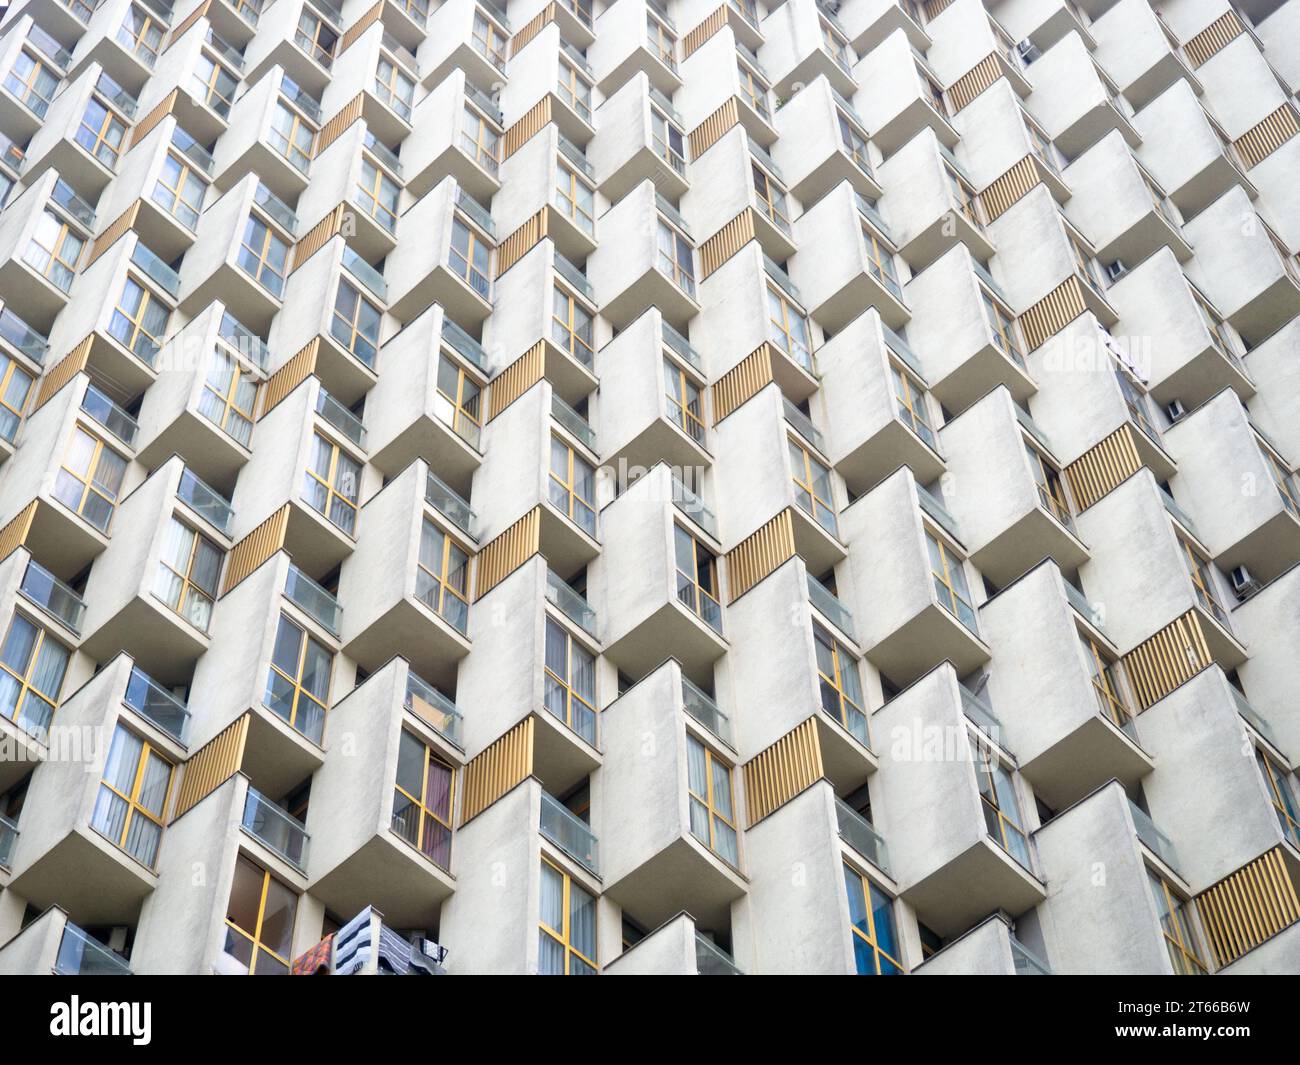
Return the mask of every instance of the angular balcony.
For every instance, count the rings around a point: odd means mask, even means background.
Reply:
[[[423,681],[402,657],[394,657],[334,706],[333,726],[355,734],[358,745],[349,759],[329,759],[313,778],[307,825],[314,838],[307,869],[312,894],[336,912],[354,912],[362,902],[382,910],[386,920],[405,927],[436,927],[439,907],[456,885],[451,873],[453,802],[464,758],[453,736],[460,716],[448,699]]]
[[[904,34],[894,33],[868,54],[858,66],[856,96],[861,114],[872,133],[872,141],[886,159],[928,126],[948,148],[955,148],[959,137],[950,120],[949,108],[940,77],[915,50]]]
[[[414,671],[439,687],[454,688],[457,664],[469,651],[468,631],[470,559],[477,545],[428,498],[429,467],[417,460],[365,502],[356,549],[343,568],[339,586],[339,597],[349,605],[341,635],[344,652],[370,673],[396,654],[406,659]]]
[[[552,20],[531,36],[512,41],[509,79],[498,87],[501,112],[513,123],[523,121],[524,116],[544,112],[547,118],[558,127],[561,135],[580,146],[587,145],[594,133],[594,74],[583,51],[564,38],[557,21]]]
[[[308,186],[308,177],[319,131],[324,120],[319,101],[278,66],[274,66],[248,87],[232,106],[229,130],[219,138],[213,152],[215,180],[218,189],[228,189],[251,173],[282,199],[293,203]]]
[[[1001,909],[1014,917],[1040,904],[1046,896],[1046,888],[1036,873],[1026,816],[1028,803],[1021,793],[1015,761],[1005,752],[975,738],[962,710],[962,689],[950,664],[944,664],[926,674],[875,712],[873,724],[883,735],[913,737],[912,744],[894,747],[891,757],[883,758],[878,780],[881,807],[903,823],[911,823],[915,809],[944,809],[942,818],[925,818],[923,827],[891,837],[890,868],[906,901],[916,908],[919,919],[941,936],[957,934],[988,913]],[[947,736],[951,753],[939,760],[920,755],[921,736]]]
[[[59,903],[51,906],[0,949],[0,973],[12,975],[52,974],[76,976],[110,976],[131,975],[131,970],[126,959],[72,923],[66,911]]]
[[[1140,111],[1168,90],[1175,81],[1184,80],[1198,96],[1203,91],[1200,82],[1191,70],[1181,44],[1164,23],[1156,10],[1135,0],[1119,0],[1092,27],[1097,43],[1095,59],[1108,73],[1136,110]]]
[[[915,970],[915,975],[1008,975],[1052,975],[1051,970],[1044,961],[1017,939],[1011,921],[1002,914],[994,914],[946,944]]]
[[[1098,622],[1098,609],[1062,578],[1057,567],[1046,560],[982,605],[979,622],[994,655],[987,692],[998,713],[997,738],[1019,758],[1022,773],[1045,803],[1060,810],[1113,777],[1130,787],[1151,772],[1154,762],[1139,743],[1140,727],[1134,724],[1134,696],[1115,643]],[[1009,657],[1031,647],[1035,662],[1052,662],[1050,673],[1037,672],[1022,665],[1031,659]],[[1107,602],[1108,617],[1119,614],[1115,604]]]
[[[676,200],[688,189],[686,133],[682,118],[663,95],[656,90],[645,75],[638,73],[603,102],[597,110],[597,131],[585,151],[597,189],[610,203],[617,203],[635,187],[648,180],[668,199]]]
[[[597,193],[594,172],[585,154],[552,123],[548,123],[516,149],[501,165],[501,175],[514,191],[510,197],[499,197],[494,207],[496,232],[521,238],[538,224],[564,257],[582,262],[596,249],[596,218],[608,206]],[[508,259],[500,263],[508,269]],[[503,255],[511,255],[508,246]]]
[[[1141,138],[1132,123],[1130,109],[1119,92],[1119,88],[1097,64],[1082,39],[1077,36],[1067,36],[1030,66],[1027,73],[1034,89],[1026,103],[1031,114],[1043,127],[1048,137],[1070,159],[1076,158],[1112,130],[1117,130],[1131,148],[1139,148]]]
[[[691,914],[682,912],[625,950],[603,968],[604,975],[743,975],[730,956],[709,938],[697,931],[696,922]]]
[[[485,93],[504,80],[511,34],[511,23],[507,20],[504,7],[492,2],[481,3],[476,0],[450,0],[429,13],[425,38],[416,49],[422,84],[430,91],[458,70],[463,71],[472,83]]]
[[[1267,721],[1280,749],[1289,753],[1300,740],[1300,730],[1286,713],[1291,687],[1289,677],[1297,626],[1290,608],[1300,584],[1300,567],[1293,568],[1258,591],[1234,610],[1233,619],[1235,629],[1250,649],[1250,657],[1238,668],[1242,683],[1249,695],[1250,705]]]
[[[248,84],[256,84],[272,67],[280,67],[299,85],[319,98],[328,85],[341,49],[340,44],[343,33],[342,15],[333,5],[308,3],[304,0],[291,0],[283,6],[272,4],[259,16],[257,30],[245,51]]]
[[[3,47],[0,51],[0,70],[4,71],[3,90],[0,94],[0,113],[7,132],[25,143],[51,114],[53,101],[61,81],[67,77],[72,64],[72,54],[24,11],[16,18],[8,29]]]
[[[883,190],[874,170],[875,162],[868,141],[868,119],[823,79],[818,79],[796,94],[775,113],[773,122],[781,137],[772,147],[772,155],[787,180],[789,192],[802,204],[814,204],[842,182],[848,181],[856,192],[871,200],[879,199]]]
[[[796,86],[809,84],[819,77],[824,77],[830,85],[843,94],[852,95],[858,88],[853,68],[858,59],[848,39],[848,32],[835,14],[814,0],[794,0],[774,11],[764,21],[764,33],[769,38],[763,50],[764,60],[773,77],[772,87],[779,99],[789,97]]]
[[[96,63],[117,82],[137,95],[144,86],[158,62],[172,16],[156,9],[133,9],[130,0],[115,0],[97,5],[75,47],[75,60],[72,66],[72,74],[86,63]]]
[[[502,117],[498,106],[460,71],[452,72],[416,105],[412,121],[414,127],[402,144],[402,160],[408,191],[414,197],[421,197],[449,175],[481,203],[489,203],[501,188],[499,170],[501,159]]]
[[[635,0],[616,0],[602,10],[600,31],[588,52],[597,88],[607,98],[641,71],[659,91],[670,96],[681,86],[682,81],[677,62],[679,30],[667,14],[666,8],[645,10],[646,5]]]
[[[946,659],[964,676],[988,661],[991,651],[982,637],[970,588],[979,585],[969,574],[957,526],[942,504],[916,482],[910,470],[900,469],[845,509],[841,518],[849,553],[852,585],[844,591],[849,602],[877,605],[858,619],[860,637],[867,659],[897,686],[905,686]]]
[[[63,310],[95,225],[95,213],[55,171],[49,170],[13,201],[0,222],[0,282],[11,304],[22,309],[28,324],[43,332],[48,332],[59,312]]]
[[[178,32],[172,32],[153,75],[145,85],[140,103],[141,114],[148,115],[159,105],[168,107],[189,130],[204,143],[212,143],[229,129],[234,101],[245,73],[245,59],[239,48],[222,37],[205,16],[177,25]]]
[[[354,23],[343,37],[333,62],[328,83],[320,93],[324,114],[338,115],[348,108],[358,111],[376,137],[385,144],[397,144],[412,133],[415,117],[416,88],[419,75],[416,57],[387,30],[381,18],[368,23]]]

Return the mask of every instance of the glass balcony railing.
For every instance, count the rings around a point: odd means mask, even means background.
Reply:
[[[571,620],[593,636],[596,636],[596,613],[586,599],[556,574],[548,569],[547,576],[546,598]]]
[[[30,601],[60,621],[74,632],[79,632],[85,609],[85,602],[73,589],[33,560],[29,560],[19,591]]]
[[[87,229],[93,232],[95,228],[96,216],[94,209],[67,184],[62,179],[58,179],[51,194],[51,199],[65,210],[77,221]]]
[[[202,172],[210,176],[213,174],[215,162],[211,154],[190,135],[179,126],[175,126],[172,136],[172,144],[197,165]]]
[[[429,470],[426,476],[425,500],[472,538],[477,540],[477,525],[476,516],[468,502]]]
[[[159,685],[138,667],[133,667],[126,690],[124,701],[127,705],[182,743],[185,742],[190,715],[184,704],[169,691]]]
[[[452,701],[412,672],[408,672],[405,692],[404,707],[429,725],[453,743],[460,747],[463,722],[463,715]]]
[[[72,60],[71,53],[60,45],[57,41],[37,25],[33,23],[28,30],[27,38],[37,49],[57,66],[66,71]]]
[[[588,422],[576,411],[557,395],[552,394],[552,415],[559,424],[578,439],[592,451],[596,452],[596,434]]]
[[[856,642],[852,614],[826,586],[810,573],[807,573],[807,586],[811,604],[816,608],[847,636]]]
[[[596,301],[595,294],[585,274],[580,270],[569,260],[557,251],[554,257],[555,270],[565,281],[576,289],[589,301],[594,305]]]
[[[976,727],[996,743],[1002,726],[986,700],[970,690],[963,684],[959,684],[959,689],[963,713]]]
[[[769,256],[765,254],[763,258],[766,272],[791,299],[802,306],[802,300],[796,287],[786,271],[774,260]]]
[[[935,521],[950,535],[957,540],[961,539],[957,523],[953,516],[932,492],[918,484],[917,488],[920,505],[922,510]]]
[[[233,519],[233,508],[227,500],[187,468],[183,472],[178,486],[177,495],[180,499],[217,529],[229,535]]]
[[[303,823],[250,786],[248,790],[241,823],[244,830],[299,869],[305,871],[309,844],[309,837]]]
[[[131,262],[141,270],[171,297],[177,298],[180,287],[180,275],[143,244],[137,241],[131,256]]]
[[[332,396],[322,387],[318,392],[315,410],[327,422],[342,433],[357,446],[365,448],[366,431],[361,420]]]
[[[37,363],[42,363],[49,346],[49,340],[6,306],[0,310],[0,336]]]
[[[1130,809],[1139,840],[1171,868],[1175,870],[1179,868],[1177,854],[1170,839],[1155,825],[1150,816],[1129,800]]]
[[[722,712],[714,700],[684,676],[682,676],[682,698],[685,711],[710,732],[729,745],[733,744],[731,723],[727,715]]]
[[[456,195],[456,205],[462,211],[480,228],[495,240],[496,234],[494,223],[490,211],[481,204],[464,190],[458,187]]]
[[[1050,968],[1035,955],[1031,952],[1012,935],[1009,940],[1013,959],[1014,975],[1052,975]]]
[[[836,810],[839,836],[856,851],[884,872],[889,873],[888,856],[886,845],[884,840],[869,822],[844,802],[836,798]]]
[[[702,358],[699,353],[682,334],[666,322],[662,322],[662,335],[664,344],[686,362],[701,373],[705,372]]]
[[[729,955],[697,931],[695,938],[697,975],[743,975]]]
[[[1100,629],[1102,613],[1086,597],[1083,592],[1073,585],[1070,581],[1066,580],[1064,584],[1068,601],[1072,607],[1090,623]]]
[[[82,410],[129,447],[133,447],[138,431],[138,424],[135,419],[93,384],[88,384],[81,403]]]
[[[66,923],[53,970],[60,975],[132,975],[127,962],[120,956],[71,923]]]
[[[0,869],[9,869],[12,858],[12,853],[18,837],[18,829],[15,823],[4,816],[0,816]]]
[[[269,348],[266,343],[226,310],[222,316],[217,333],[223,340],[251,362],[263,369],[267,368],[270,356]]]
[[[285,594],[287,598],[334,635],[338,637],[342,611],[342,607],[334,596],[305,574],[295,565],[291,564],[285,586]]]
[[[598,841],[588,825],[572,813],[548,793],[542,791],[539,829],[543,836],[592,873],[598,875]]]
[[[673,504],[717,540],[718,528],[715,516],[698,495],[689,488],[675,472],[672,477],[673,489]]]
[[[118,109],[130,119],[134,119],[138,110],[138,101],[106,74],[101,73],[97,82],[95,88],[110,104]]]
[[[312,122],[319,124],[322,118],[321,103],[300,87],[287,75],[283,75],[281,82],[281,93],[290,103],[298,108]]]
[[[784,415],[786,420],[804,439],[810,443],[819,451],[825,454],[826,450],[824,437],[815,427],[809,417],[801,411],[787,398],[783,398]]]
[[[1266,719],[1261,716],[1251,705],[1243,694],[1233,685],[1229,683],[1229,688],[1237,711],[1240,716],[1259,732],[1261,736],[1277,747],[1278,743]]]
[[[444,318],[441,330],[442,339],[459,354],[472,364],[485,373],[489,372],[488,355],[482,345],[452,320]]]
[[[342,265],[347,270],[376,297],[383,301],[387,302],[387,284],[382,274],[371,266],[358,254],[351,247],[344,245],[342,256]]]
[[[298,219],[295,213],[287,204],[264,185],[259,182],[255,195],[254,201],[263,211],[292,236],[297,234],[298,224]]]

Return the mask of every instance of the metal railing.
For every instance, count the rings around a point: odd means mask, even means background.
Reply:
[[[733,743],[731,723],[727,715],[722,712],[714,700],[683,675],[681,678],[683,707],[687,713],[707,730],[729,745]]]
[[[176,495],[192,509],[220,531],[229,534],[233,519],[234,512],[230,502],[203,481],[187,467],[182,473]]]
[[[129,447],[133,448],[139,427],[135,419],[96,386],[92,383],[88,383],[80,405],[82,410],[121,441]]]
[[[698,975],[743,975],[729,955],[697,931],[695,935],[696,967]]]
[[[74,632],[78,632],[85,612],[85,602],[78,593],[35,561],[29,559],[20,587],[20,592],[30,601],[61,622]]]
[[[593,636],[596,636],[596,613],[585,598],[551,570],[547,569],[546,598],[571,620]]]
[[[241,823],[244,830],[299,869],[305,871],[309,844],[309,837],[303,823],[250,786],[248,790]]]
[[[1171,841],[1154,823],[1150,816],[1133,803],[1132,800],[1128,800],[1138,839],[1171,868],[1177,870],[1179,866],[1177,854]]]
[[[185,743],[190,715],[185,705],[170,692],[158,684],[139,668],[133,666],[124,697],[126,704],[180,742]]]
[[[77,926],[67,922],[64,927],[53,971],[60,975],[132,975],[127,962],[118,955],[91,937]]]
[[[598,875],[598,842],[588,825],[577,817],[552,796],[543,791],[541,795],[541,808],[539,826],[542,835],[591,872]]]
[[[806,573],[809,598],[813,606],[825,616],[845,635],[856,642],[852,614],[826,586],[810,573]]]
[[[472,538],[477,540],[477,527],[476,516],[469,503],[453,489],[447,485],[430,470],[426,476],[425,500]]]
[[[413,672],[408,672],[403,706],[456,745],[460,747],[463,722],[463,715],[452,701]]]
[[[342,607],[334,596],[299,569],[296,565],[290,564],[284,591],[287,598],[324,627],[333,635],[338,636]]]
[[[322,387],[318,391],[315,410],[324,420],[337,429],[356,445],[365,448],[366,431],[361,420]]]
[[[556,394],[552,394],[552,414],[556,421],[592,451],[596,452],[596,434],[588,422],[568,404]]]
[[[869,822],[840,799],[835,799],[839,836],[855,850],[874,864],[884,872],[889,873],[888,854],[885,841]]]

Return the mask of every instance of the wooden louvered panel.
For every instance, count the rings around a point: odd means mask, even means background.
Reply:
[[[313,158],[318,156],[337,139],[355,122],[363,116],[363,94],[359,93],[323,125],[316,137],[316,141],[313,152]]]
[[[171,814],[173,822],[227,781],[242,767],[250,721],[249,711],[244,714],[196,752],[184,763],[175,811]]]
[[[261,387],[262,407],[258,417],[264,417],[305,379],[315,372],[319,350],[320,337],[314,338],[273,374]]]
[[[381,17],[384,0],[379,0],[376,4],[361,15],[344,33],[340,41],[339,54],[345,51]]]
[[[38,501],[33,499],[12,519],[0,530],[0,560],[7,558],[17,548],[24,546],[38,507]]]
[[[1036,349],[1087,310],[1081,280],[1073,274],[1036,303],[1021,314],[1019,319],[1029,352]]]
[[[1235,145],[1247,168],[1252,168],[1300,131],[1300,122],[1294,109],[1290,104],[1285,103],[1236,140]]]
[[[688,137],[692,159],[697,159],[729,130],[739,122],[739,112],[736,97],[729,97],[726,101],[689,133]]]
[[[754,212],[753,208],[746,208],[701,245],[699,249],[701,265],[701,280],[705,279],[746,244],[756,238]]]
[[[85,369],[88,362],[88,358],[93,345],[93,336],[88,336],[44,375],[41,380],[34,411],[41,407],[79,373]]]
[[[290,505],[286,503],[234,545],[230,553],[222,594],[227,594],[244,579],[284,546],[289,514]]]
[[[959,112],[1003,76],[1003,71],[996,53],[991,53],[945,90],[955,112]]]
[[[1260,856],[1198,895],[1195,902],[1218,966],[1226,966],[1273,936],[1300,921],[1300,901],[1280,845]]]
[[[922,6],[923,13],[926,23],[930,22],[950,6],[953,0],[925,0]]]
[[[537,244],[548,235],[548,210],[543,208],[525,222],[503,240],[497,250],[495,278],[499,278]]]
[[[1140,469],[1142,462],[1130,425],[1124,424],[1067,466],[1065,473],[1075,500],[1082,512],[1103,498]]]
[[[1124,656],[1123,662],[1136,696],[1139,714],[1150,707],[1213,663],[1198,614],[1189,610]]]
[[[816,721],[810,717],[743,766],[748,823],[750,828],[825,776]]]
[[[534,508],[482,548],[477,557],[475,594],[474,598],[478,600],[540,551],[540,506]]]
[[[517,121],[505,131],[502,137],[502,161],[508,159],[524,144],[544,128],[551,120],[552,96],[546,95]]]
[[[980,194],[988,216],[988,221],[992,222],[1022,198],[1043,180],[1032,154],[1027,154],[984,189]]]
[[[527,23],[522,26],[510,39],[510,57],[512,58],[551,22],[555,21],[556,15],[556,3],[552,2]]]
[[[503,370],[490,384],[489,407],[489,422],[496,417],[544,376],[545,349],[543,341],[539,341],[526,352]]]
[[[326,215],[293,246],[293,260],[290,273],[294,272],[313,255],[341,231],[348,208],[346,203],[340,203]]]
[[[133,228],[140,206],[140,200],[136,200],[95,238],[86,262],[81,269],[83,273],[92,264],[114,243]]]
[[[715,425],[723,420],[773,380],[773,356],[771,346],[766,342],[758,348],[711,385],[713,418]]]
[[[1183,47],[1193,68],[1198,68],[1239,36],[1246,32],[1235,10],[1229,9],[1205,29],[1188,40]]]
[[[505,795],[533,773],[533,760],[535,720],[530,716],[504,734],[469,762],[465,768],[462,802],[461,825],[465,824]]]
[[[168,49],[190,29],[198,20],[206,15],[212,0],[203,0],[189,15],[171,30],[166,48]]]
[[[179,89],[173,89],[166,97],[135,125],[132,129],[128,143],[128,147],[133,147],[139,143],[165,118],[171,114],[179,94]]]
[[[724,3],[694,28],[686,34],[682,41],[683,59],[687,58],[723,27],[728,23],[727,7]]]
[[[787,507],[731,550],[726,556],[730,603],[734,601],[795,555],[795,548],[792,513]]]

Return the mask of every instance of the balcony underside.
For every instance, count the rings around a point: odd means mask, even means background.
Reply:
[[[1231,546],[1214,557],[1216,563],[1225,572],[1244,564],[1256,579],[1266,583],[1300,562],[1300,519],[1284,508],[1279,495],[1277,512]]]
[[[437,927],[441,905],[455,890],[455,878],[386,829],[371,838],[350,856],[310,884],[310,893],[334,914],[355,914],[372,905],[383,915],[385,923],[396,928],[433,929]]]
[[[435,475],[465,498],[469,498],[473,475],[482,461],[482,454],[463,439],[441,420],[430,413],[426,413],[398,431],[372,453],[370,460],[386,477],[395,477],[417,459],[423,459]],[[368,430],[373,440],[383,430],[378,426],[369,426]]]
[[[458,663],[471,649],[470,640],[424,604],[409,598],[402,598],[356,633],[347,637],[343,652],[369,672],[374,672],[395,656],[405,657],[416,674],[438,688],[449,691],[455,689]]]
[[[946,466],[941,456],[899,420],[892,418],[871,435],[833,462],[855,497],[864,494],[902,466],[909,466],[919,484],[930,484],[944,473]]]
[[[987,645],[944,608],[932,602],[872,647],[866,649],[866,657],[900,689],[906,686],[945,660],[951,662],[958,676],[965,676],[989,660],[991,653]]]
[[[1087,548],[1079,538],[1041,508],[1033,507],[983,546],[971,552],[971,560],[980,572],[996,586],[1004,587],[1046,558],[1051,557],[1064,573],[1074,573],[1090,556]]]
[[[1018,404],[1025,404],[1037,387],[1027,371],[990,342],[980,348],[943,378],[933,382],[931,392],[954,417],[999,385],[1005,385]]]
[[[1044,750],[1029,757],[1029,752],[1019,751],[1022,774],[1046,804],[1054,809],[1063,809],[1087,795],[1111,779],[1117,779],[1127,789],[1132,789],[1140,779],[1153,770],[1154,764],[1151,758],[1116,726],[1097,713],[1087,717],[1079,726]],[[1137,727],[1140,736],[1141,724],[1139,717]]]
[[[142,442],[137,452],[137,458],[147,470],[157,470],[173,455],[180,455],[187,467],[206,483],[221,491],[230,498],[239,472],[251,457],[251,451],[220,429],[212,422],[191,409],[184,409],[174,418],[160,427],[156,435]]]
[[[671,657],[677,659],[685,675],[694,683],[707,689],[712,689],[715,662],[727,651],[727,642],[701,619],[674,601],[669,601],[624,631],[609,637],[604,655],[629,677],[638,678],[645,676]],[[607,618],[612,631],[619,619]]]
[[[605,896],[614,900],[645,927],[656,928],[681,911],[690,913],[702,927],[729,928],[731,904],[746,893],[746,879],[693,838],[679,837],[604,891]]]
[[[71,921],[81,926],[135,925],[144,899],[158,885],[156,875],[88,827],[79,827],[70,832],[24,868],[15,869],[9,889],[40,911],[56,904],[66,910]],[[20,845],[32,842],[20,836]],[[165,832],[161,846],[167,842]]]
[[[1046,892],[1041,882],[990,839],[983,838],[931,874],[902,892],[902,897],[915,907],[919,918],[938,935],[945,937],[958,935],[992,913],[1002,909],[1014,918],[1045,900]]]
[[[1164,377],[1152,380],[1150,394],[1156,402],[1164,404],[1174,399],[1180,399],[1187,410],[1193,410],[1225,388],[1231,388],[1245,400],[1255,395],[1255,387],[1238,366],[1231,361],[1213,344],[1208,344],[1205,348],[1188,359]]]
[[[84,637],[80,649],[97,662],[107,662],[120,652],[129,653],[137,666],[158,683],[166,687],[187,683],[191,679],[194,663],[208,649],[210,641],[207,635],[170,609],[147,590],[154,576],[149,573],[144,589],[138,592],[113,615]]]

